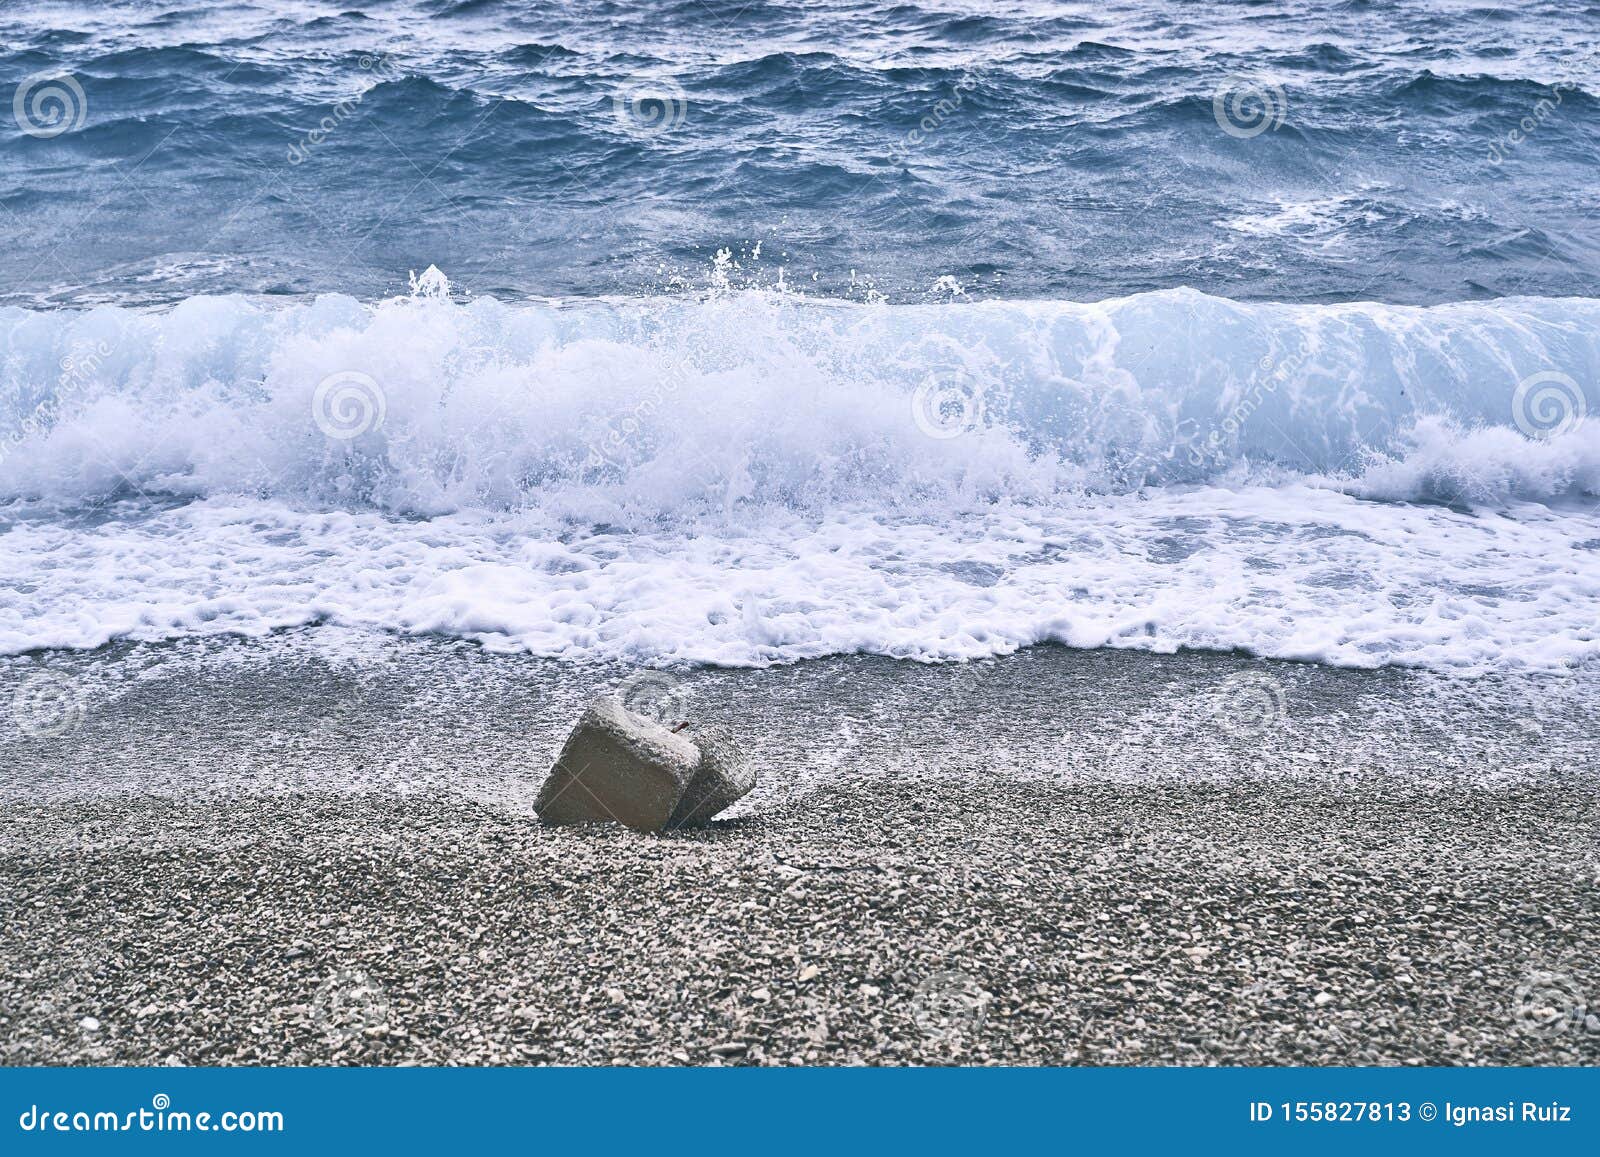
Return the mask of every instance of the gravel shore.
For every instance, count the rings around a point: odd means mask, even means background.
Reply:
[[[84,692],[70,730],[6,738],[0,825],[0,1056],[9,1064],[505,1063],[660,1064],[1583,1064],[1600,1062],[1600,797],[1586,692],[1478,683],[1457,700],[1421,677],[1192,655],[1166,657],[1037,649],[979,669],[913,667],[881,660],[829,660],[766,672],[705,672],[653,687],[678,714],[727,722],[749,736],[764,780],[732,817],[701,830],[651,837],[609,827],[545,829],[530,814],[531,794],[576,705],[609,677],[450,648],[419,649],[400,665],[284,657],[281,647],[259,665],[129,649],[49,666]],[[8,669],[12,685],[39,674],[38,663]]]

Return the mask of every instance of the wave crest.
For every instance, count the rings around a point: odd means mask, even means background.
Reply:
[[[1527,298],[1429,307],[1245,304],[1180,289],[1082,305],[1065,301],[863,306],[758,290],[685,298],[456,303],[435,275],[408,297],[367,304],[336,295],[281,306],[235,297],[195,297],[167,311],[0,312],[0,498],[89,503],[130,489],[189,497],[236,493],[405,514],[532,509],[565,517],[632,523],[761,504],[804,510],[867,502],[889,510],[1211,481],[1312,477],[1377,498],[1482,502],[1600,493],[1592,418],[1545,438],[1518,430],[1514,401],[1519,381],[1558,372],[1592,399],[1600,376],[1600,300]],[[358,415],[328,408],[360,384]]]

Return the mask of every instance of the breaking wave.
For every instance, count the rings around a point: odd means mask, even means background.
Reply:
[[[415,517],[470,510],[523,511],[638,526],[760,506],[814,512],[857,503],[904,512],[1198,483],[1304,480],[1374,498],[1480,504],[1599,495],[1600,300],[1520,298],[1436,306],[1244,304],[1177,289],[1088,304],[1038,301],[900,305],[827,302],[776,291],[725,292],[707,297],[533,302],[452,301],[443,279],[431,271],[413,295],[368,305],[339,295],[286,304],[239,297],[200,297],[158,312],[112,307],[53,313],[0,309],[0,498],[71,507],[137,492],[186,499],[230,494]]]
[[[1429,307],[1248,305],[1179,290],[1106,301],[890,305],[811,300],[781,291],[726,291],[692,299],[462,302],[431,272],[411,296],[367,305],[342,295],[292,302],[197,297],[165,311],[0,312],[0,654],[220,633],[259,634],[315,624],[469,638],[489,647],[576,660],[755,665],[854,651],[925,660],[970,660],[1048,641],[1086,647],[1229,649],[1357,667],[1400,664],[1460,672],[1570,670],[1600,661],[1593,608],[1600,599],[1600,461],[1593,416],[1600,301],[1532,298]]]

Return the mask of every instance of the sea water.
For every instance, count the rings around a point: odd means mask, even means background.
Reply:
[[[1226,649],[1347,666],[1407,665],[1461,673],[1592,670],[1600,651],[1600,180],[1592,3],[1514,12],[1464,3],[1296,5],[796,4],[507,5],[398,0],[388,3],[220,4],[190,15],[153,5],[8,4],[0,16],[0,201],[8,231],[0,281],[0,653],[315,626],[462,637],[492,648],[578,660],[756,665],[852,651],[927,660],[976,659],[1051,640],[1077,647]]]

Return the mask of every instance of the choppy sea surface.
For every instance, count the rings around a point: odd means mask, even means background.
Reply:
[[[1600,639],[1600,3],[1198,4],[475,3],[73,4],[11,0],[0,17],[0,655],[31,668],[58,648],[331,625],[341,632],[436,634],[558,659],[750,666],[853,651],[925,660],[979,659],[1033,644],[1233,650],[1354,667],[1402,665],[1462,674],[1596,671]]]

